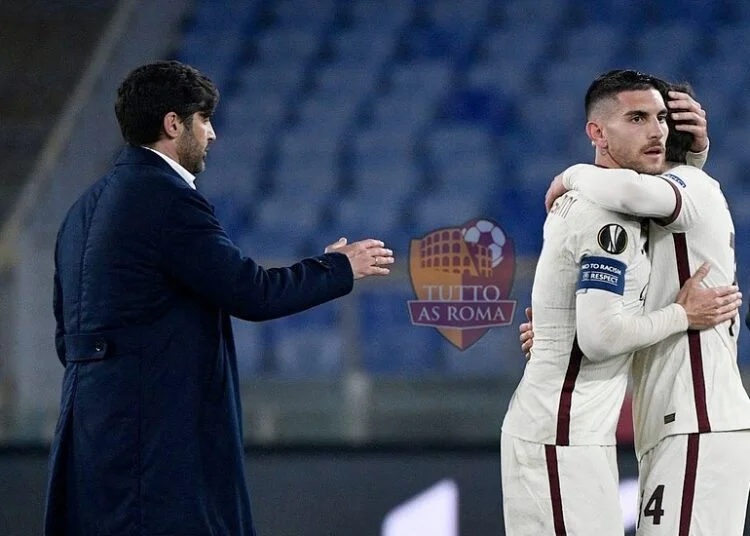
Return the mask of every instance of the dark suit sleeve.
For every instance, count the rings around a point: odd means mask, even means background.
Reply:
[[[353,275],[348,258],[338,252],[304,260],[289,267],[265,269],[249,258],[242,256],[238,248],[234,246],[215,217],[209,203],[196,192],[183,190],[175,196],[165,214],[162,234],[164,270],[194,292],[235,316],[247,320],[259,321],[281,317],[299,312],[349,293],[353,286]]]
[[[53,309],[56,322],[55,335],[55,344],[58,357],[62,364],[66,366],[66,353],[64,339],[65,332],[64,325],[64,318],[62,308],[63,301],[62,298],[62,291],[57,266],[57,251],[55,251],[55,267],[54,278]]]
[[[749,330],[750,328],[750,311],[749,309],[745,320],[746,324]]]

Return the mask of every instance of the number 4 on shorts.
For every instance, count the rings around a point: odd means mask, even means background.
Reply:
[[[658,485],[647,502],[642,514],[646,517],[652,517],[652,525],[659,525],[662,517],[665,513],[662,507],[664,489],[666,485]],[[638,523],[640,526],[640,518]]]

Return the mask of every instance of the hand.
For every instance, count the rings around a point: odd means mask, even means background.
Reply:
[[[534,338],[532,319],[532,307],[526,307],[525,312],[528,322],[523,323],[519,326],[521,349],[528,361],[531,357],[530,351],[533,345],[533,336]]]
[[[675,122],[675,129],[678,130],[692,133],[694,141],[690,149],[693,152],[701,152],[708,147],[708,139],[706,113],[698,102],[692,98],[689,94],[677,91],[669,91],[669,99],[666,105],[672,110],[671,117]]]
[[[690,329],[704,329],[709,328],[729,320],[735,316],[742,302],[741,295],[736,285],[732,285],[713,288],[705,288],[701,283],[710,270],[710,263],[704,263],[691,278],[687,280],[678,294],[676,301],[686,309]]]
[[[545,195],[545,207],[548,214],[553,204],[556,199],[563,195],[568,191],[563,184],[562,178],[563,174],[561,173],[556,176],[551,183]]]
[[[385,248],[383,242],[378,240],[369,239],[347,244],[347,239],[343,237],[336,242],[330,245],[325,248],[325,253],[337,252],[345,254],[348,258],[351,265],[355,280],[374,275],[388,275],[391,271],[384,266],[394,263],[394,259],[392,250]]]

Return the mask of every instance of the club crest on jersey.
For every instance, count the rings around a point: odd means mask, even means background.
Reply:
[[[627,247],[628,239],[627,233],[623,227],[617,224],[609,224],[604,226],[599,230],[597,238],[599,246],[605,251],[611,254],[619,254],[625,251]]]
[[[434,230],[417,239],[412,239],[410,244],[409,267],[412,286],[418,299],[407,301],[412,325],[436,328],[444,338],[460,350],[465,350],[478,341],[491,328],[512,325],[517,301],[508,299],[512,285],[515,269],[514,244],[496,221],[486,218],[471,220],[459,226]]]

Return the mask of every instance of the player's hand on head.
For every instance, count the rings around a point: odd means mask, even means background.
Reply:
[[[551,183],[545,195],[545,207],[548,214],[553,204],[556,199],[563,195],[568,191],[563,184],[563,179],[562,181],[563,174],[561,173],[556,176]]]
[[[354,242],[349,245],[344,237],[335,243],[328,246],[325,251],[327,253],[336,252],[346,254],[351,265],[355,280],[374,275],[387,275],[391,272],[388,266],[395,262],[392,250],[385,247],[385,245],[381,240],[369,239]]]
[[[694,152],[701,152],[708,147],[708,138],[706,112],[696,100],[687,93],[676,91],[670,91],[667,105],[670,110],[671,117],[675,122],[675,129],[681,131],[690,132],[693,136],[693,143],[690,150]]]
[[[533,339],[534,335],[533,331],[532,314],[532,307],[526,307],[525,312],[528,322],[522,323],[519,327],[520,334],[519,339],[522,351],[527,360],[531,358],[530,352],[533,345]]]
[[[703,280],[710,270],[710,263],[704,263],[691,278],[686,281],[678,294],[676,301],[686,309],[690,329],[706,329],[730,320],[735,316],[742,303],[742,296],[736,285],[729,285],[720,287],[708,288],[703,285]]]

